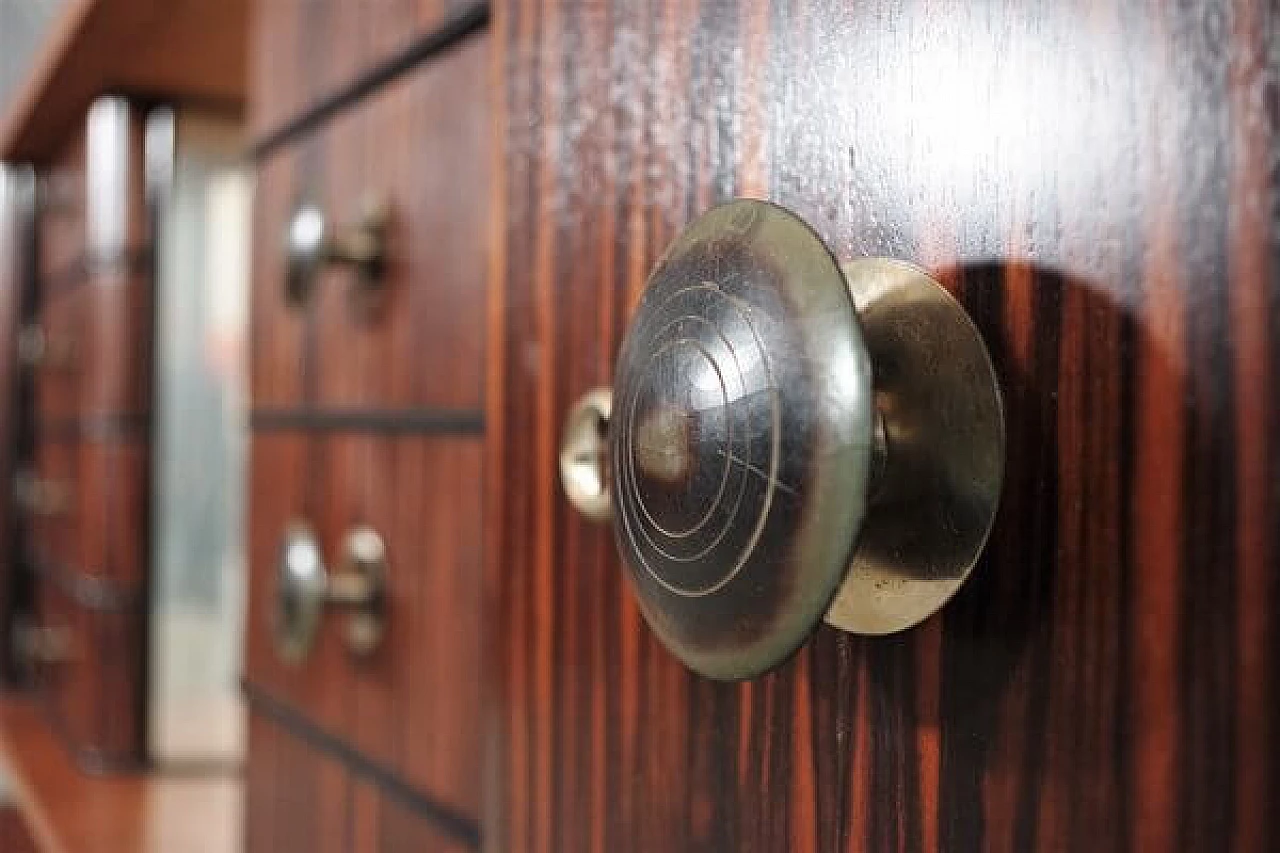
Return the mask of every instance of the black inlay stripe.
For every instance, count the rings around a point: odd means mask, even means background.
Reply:
[[[383,63],[374,67],[345,87],[324,98],[303,113],[253,144],[252,153],[255,158],[262,159],[294,137],[308,132],[354,104],[362,98],[411,70],[421,63],[445,51],[467,36],[486,27],[490,19],[489,2],[479,2],[469,7]]]
[[[329,432],[366,432],[390,435],[422,433],[456,435],[482,435],[484,431],[484,415],[479,410],[418,409],[398,410],[370,410],[306,408],[302,409],[259,409],[251,412],[250,423],[252,430],[263,432],[294,431]]]
[[[140,585],[127,584],[105,577],[88,573],[47,558],[37,553],[29,553],[27,560],[28,566],[36,576],[51,583],[80,606],[88,610],[118,612],[138,610],[144,599]]]
[[[332,757],[344,764],[351,772],[372,782],[383,792],[417,815],[427,819],[442,831],[472,848],[479,848],[481,836],[478,820],[460,813],[451,807],[423,794],[397,775],[382,767],[345,742],[320,728],[296,711],[247,680],[242,680],[242,691],[251,709],[316,750]]]
[[[151,427],[151,415],[136,413],[107,413],[77,417],[40,418],[34,423],[34,430],[37,439],[60,441],[85,439],[89,440],[108,441],[117,439],[146,437]]]

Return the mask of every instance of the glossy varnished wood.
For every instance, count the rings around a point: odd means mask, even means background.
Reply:
[[[422,0],[407,5],[396,0],[372,0],[357,4],[334,0],[267,0],[254,4],[250,25],[250,126],[252,138],[261,140],[321,101],[336,94],[423,37],[480,4],[474,0]]]
[[[135,436],[98,438],[75,436],[61,439],[45,437],[37,446],[36,476],[68,493],[67,507],[50,513],[30,513],[27,518],[26,548],[37,562],[51,562],[78,574],[104,578],[125,589],[140,590],[149,558],[149,544],[142,534],[150,496],[147,472],[150,443]]]
[[[251,457],[253,509],[250,525],[250,599],[247,679],[261,691],[434,800],[473,817],[478,813],[480,676],[481,523],[483,476],[481,441],[474,439],[386,438],[353,435],[325,437],[255,435]],[[387,547],[387,633],[380,649],[367,659],[353,659],[342,639],[343,614],[330,611],[309,657],[296,666],[277,657],[272,636],[277,556],[287,524],[301,518],[313,525],[330,568],[335,570],[344,534],[360,523],[378,530]],[[278,784],[288,784],[293,776],[282,772]]]
[[[256,714],[251,719],[250,748],[255,757],[248,770],[247,795],[251,805],[246,828],[246,849],[253,851],[313,851],[317,853],[375,853],[379,851],[431,851],[435,853],[458,853],[472,848],[435,828],[430,821],[391,798],[342,763],[312,749],[287,730]]]
[[[361,4],[273,0],[256,8],[252,120],[258,166],[250,334],[251,417],[250,574],[246,687],[251,712],[247,847],[251,852],[290,849],[470,849],[478,836],[482,662],[483,405],[490,204],[490,37],[471,26],[454,40],[437,35],[467,4]],[[389,563],[387,633],[379,650],[365,660],[352,657],[342,640],[343,613],[329,612],[310,657],[296,665],[284,664],[273,649],[272,615],[276,602],[276,561],[285,527],[296,518],[310,522],[333,569],[345,534],[361,523],[371,525],[386,542]],[[336,225],[348,224],[376,196],[390,212],[383,300],[373,312],[360,310],[351,269],[326,268],[304,305],[290,305],[285,294],[284,235],[297,204],[311,201]],[[424,51],[410,63],[404,51]]]
[[[0,703],[0,768],[12,784],[15,801],[41,853],[227,853],[238,850],[242,835],[242,783],[230,777],[134,776],[100,778],[83,775],[49,731],[40,706],[11,697]]]
[[[494,851],[918,850],[1263,850],[1280,843],[1274,796],[1280,775],[1275,705],[1280,687],[1280,451],[1280,288],[1277,284],[1277,22],[1272,7],[1256,1],[1183,3],[568,3],[506,3],[498,8],[501,252],[494,266],[489,389],[492,633],[498,672],[489,741],[495,750],[485,846]],[[688,674],[647,632],[622,578],[608,530],[582,521],[561,497],[555,469],[561,419],[578,394],[610,381],[615,350],[649,269],[680,226],[713,203],[739,195],[771,198],[806,218],[841,258],[881,254],[921,263],[962,299],[992,351],[1004,390],[1008,422],[1007,484],[992,539],[971,580],[940,616],[903,635],[865,640],[824,628],[779,672],[739,686],[716,685]]]
[[[140,769],[145,758],[145,697],[142,692],[144,659],[141,653],[144,610],[137,601],[130,607],[102,607],[95,600],[86,601],[65,578],[54,579],[45,572],[36,580],[34,625],[62,633],[66,638],[65,659],[31,662],[32,679],[38,690],[44,721],[65,744],[77,765],[84,771],[99,773]]]
[[[376,92],[311,135],[273,153],[260,166],[256,213],[251,333],[251,371],[255,409],[395,409],[426,408],[478,412],[482,404],[489,198],[488,38],[477,34],[399,80]],[[324,272],[304,306],[290,305],[285,296],[284,233],[297,204],[311,200],[336,224],[351,223],[370,197],[383,198],[390,212],[384,300],[373,313],[360,311],[351,295],[356,283],[352,269],[334,266]]]
[[[48,163],[94,98],[108,91],[140,92],[152,96],[237,104],[243,99],[246,85],[248,0],[227,0],[214,4],[149,0],[68,0],[62,6],[22,83],[0,117],[0,158],[14,162]]]

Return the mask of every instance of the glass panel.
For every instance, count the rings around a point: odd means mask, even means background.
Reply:
[[[153,589],[149,726],[151,756],[158,760],[225,759],[243,755],[244,723],[239,686],[245,595],[244,521],[246,424],[245,346],[250,226],[251,173],[239,154],[244,150],[239,123],[183,112],[166,132],[164,113],[152,116],[148,136],[148,166],[153,182],[169,171],[168,192],[158,195],[157,337]],[[166,146],[174,152],[169,169],[150,154]]]

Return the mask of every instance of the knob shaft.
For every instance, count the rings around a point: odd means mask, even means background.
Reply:
[[[882,634],[911,627],[939,608],[959,587],[979,556],[994,517],[1003,475],[1003,413],[994,370],[977,329],[954,299],[922,271],[902,262],[872,258],[841,266],[817,234],[796,215],[764,201],[738,200],[714,209],[691,224],[671,245],[649,280],[617,359],[608,429],[607,469],[615,536],[643,614],[665,645],[699,674],[736,680],[763,673],[787,659],[823,619],[857,633]]]

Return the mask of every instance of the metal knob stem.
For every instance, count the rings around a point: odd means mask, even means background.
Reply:
[[[70,339],[52,336],[39,324],[33,323],[22,326],[15,338],[18,362],[28,368],[45,367],[59,369],[64,369],[73,366],[75,361],[75,345]]]
[[[938,610],[962,584],[979,557],[994,518],[1003,479],[1004,420],[996,376],[981,336],[960,305],[922,270],[897,260],[864,258],[840,266],[819,237],[798,217],[770,203],[740,199],[706,213],[678,236],[652,274],[618,355],[613,390],[593,390],[570,415],[560,462],[568,498],[590,518],[612,518],[619,550],[647,621],[670,650],[698,673],[725,680],[760,675],[786,660],[822,620],[852,633],[885,634],[911,627]],[[584,430],[584,410],[603,423]]]
[[[354,295],[366,307],[376,302],[384,279],[386,252],[386,230],[389,217],[386,203],[372,198],[364,204],[356,222],[343,226],[334,226],[317,205],[306,203],[299,206],[288,224],[285,241],[287,263],[286,278],[286,298],[291,305],[301,305],[308,299],[323,268],[328,265],[344,265],[354,269],[357,283]]]
[[[301,662],[311,653],[325,609],[331,607],[348,612],[344,637],[350,652],[359,655],[371,654],[380,643],[385,629],[386,599],[385,595],[386,553],[381,537],[370,527],[356,527],[346,535],[339,570],[331,573],[327,570],[320,546],[310,526],[301,520],[290,523],[283,538],[277,570],[277,594],[274,629],[277,652],[288,662]]]

